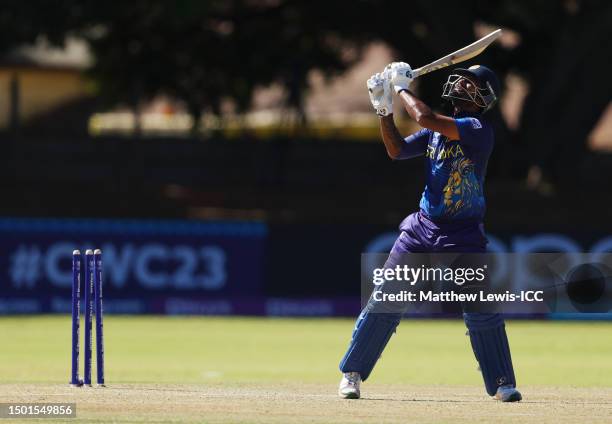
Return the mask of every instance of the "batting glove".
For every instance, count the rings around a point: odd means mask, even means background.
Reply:
[[[391,83],[391,85],[396,93],[398,93],[402,90],[408,90],[410,85],[413,81],[412,74],[412,70],[409,64],[402,62],[393,62],[386,67],[384,72]]]
[[[380,72],[371,76],[367,81],[367,86],[371,103],[376,112],[380,116],[388,116],[393,112],[392,93],[389,81]]]

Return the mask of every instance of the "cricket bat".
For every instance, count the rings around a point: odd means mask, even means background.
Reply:
[[[412,70],[412,78],[416,78],[420,76],[439,69],[468,60],[480,54],[494,41],[502,35],[502,29],[497,29],[471,44],[419,68]]]

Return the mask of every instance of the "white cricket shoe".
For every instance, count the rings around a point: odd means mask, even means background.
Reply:
[[[515,388],[509,385],[499,386],[495,395],[495,399],[504,402],[516,402],[522,400],[522,396],[520,392]]]
[[[356,399],[360,398],[360,389],[361,377],[358,372],[348,372],[343,374],[343,377],[340,383],[338,392],[341,397],[347,399]]]

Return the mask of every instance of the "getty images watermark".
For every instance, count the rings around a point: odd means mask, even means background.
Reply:
[[[469,312],[499,312],[516,314],[567,313],[612,313],[612,254],[552,253],[522,254],[412,254],[393,254],[395,255],[367,254],[362,255],[362,303],[375,311],[396,313],[401,312],[426,314],[462,311]]]
[[[482,267],[474,268],[427,267],[423,265],[417,268],[406,265],[395,265],[395,267],[387,267],[375,268],[372,273],[372,281],[375,287],[380,287],[389,282],[403,282],[411,286],[428,282],[439,282],[450,283],[460,286],[472,283],[481,283],[486,281],[487,277],[486,271],[488,267],[485,263]],[[395,293],[389,293],[375,288],[372,293],[374,301],[405,302],[413,302],[417,301],[426,302],[510,302],[518,301],[523,302],[544,302],[544,290],[521,290],[517,293],[513,293],[507,290],[502,293],[486,293],[486,286],[482,289],[472,293],[459,293],[453,290],[437,292],[433,290],[420,290],[416,292],[405,290]]]

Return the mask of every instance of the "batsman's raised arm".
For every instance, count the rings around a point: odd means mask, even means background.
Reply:
[[[460,138],[455,119],[450,117],[433,112],[428,106],[411,92],[407,90],[401,90],[398,94],[407,112],[421,127],[426,128],[439,133],[445,136],[450,140],[457,140]]]
[[[377,73],[367,80],[367,85],[370,98],[373,107],[380,118],[380,122],[381,134],[388,156],[393,159],[405,159],[423,155],[427,146],[423,137],[416,138],[412,136],[405,139],[402,137],[394,122],[393,117],[392,88],[387,74],[383,73]]]
[[[396,126],[393,119],[393,114],[380,117],[380,122],[381,136],[388,155],[392,159],[399,159],[401,155],[402,149],[405,143]]]
[[[439,133],[451,140],[458,140],[460,136],[455,120],[453,118],[433,112],[431,108],[413,94],[409,89],[412,79],[410,66],[402,62],[396,62],[387,66],[386,71],[391,85],[400,98],[407,112],[421,127],[426,128]]]

